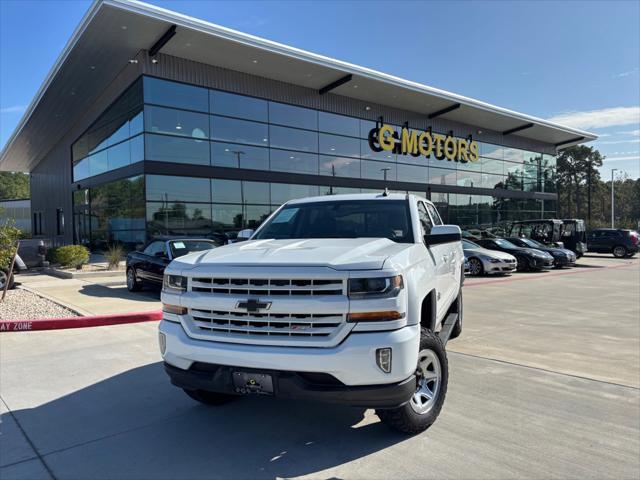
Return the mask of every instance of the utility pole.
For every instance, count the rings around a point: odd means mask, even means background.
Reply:
[[[589,230],[591,227],[591,218],[592,214],[591,205],[592,180],[592,163],[590,158],[588,161],[588,203],[587,226]]]
[[[619,170],[615,168],[611,170],[611,228],[615,228],[615,221],[614,216],[615,208],[614,187],[614,172]]]
[[[390,169],[390,167],[384,167],[386,168],[381,168],[380,171],[383,171],[384,176],[384,180],[386,183],[387,179],[387,173]]]

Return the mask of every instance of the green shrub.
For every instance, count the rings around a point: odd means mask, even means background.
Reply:
[[[118,244],[109,245],[105,254],[108,264],[108,269],[110,270],[118,268],[119,264],[122,259],[124,252],[122,245]]]
[[[9,268],[16,251],[17,240],[20,238],[20,230],[15,227],[9,222],[0,225],[0,268]]]
[[[57,264],[59,263],[56,256],[58,248],[59,247],[51,247],[46,250],[46,252],[45,259],[51,264]]]
[[[89,251],[86,247],[79,245],[68,245],[57,248],[55,252],[55,261],[64,267],[74,267],[79,270],[82,266],[82,265],[88,262],[89,258]]]

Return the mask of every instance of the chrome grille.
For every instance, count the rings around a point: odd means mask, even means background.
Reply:
[[[196,309],[191,309],[190,313],[195,325],[198,329],[218,335],[239,336],[300,337],[328,337],[337,331],[344,321],[344,314],[307,314],[273,313],[250,313]]]
[[[190,286],[191,291],[227,295],[283,296],[307,296],[330,295],[342,295],[344,291],[344,281],[340,279],[270,279],[211,277],[195,277],[191,279]]]

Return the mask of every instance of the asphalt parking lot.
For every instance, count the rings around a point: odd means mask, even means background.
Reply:
[[[0,477],[37,479],[116,478],[144,479],[255,478],[305,477],[310,478],[640,478],[640,261],[588,256],[574,269],[499,278],[468,279],[465,289],[464,334],[448,345],[450,368],[449,388],[442,414],[432,429],[415,437],[401,436],[382,425],[372,411],[301,402],[248,398],[214,409],[199,405],[170,385],[161,367],[154,323],[58,331],[0,334],[0,389],[2,416],[0,443]]]

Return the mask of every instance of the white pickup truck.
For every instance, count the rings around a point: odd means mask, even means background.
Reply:
[[[339,195],[292,200],[278,208],[247,241],[180,257],[166,268],[162,293],[163,317],[159,330],[161,352],[172,383],[200,402],[217,405],[241,395],[272,395],[289,398],[318,400],[376,409],[382,421],[405,433],[419,433],[436,420],[445,398],[449,369],[444,344],[460,334],[462,327],[463,254],[460,228],[443,223],[433,203],[416,196],[386,193]]]

